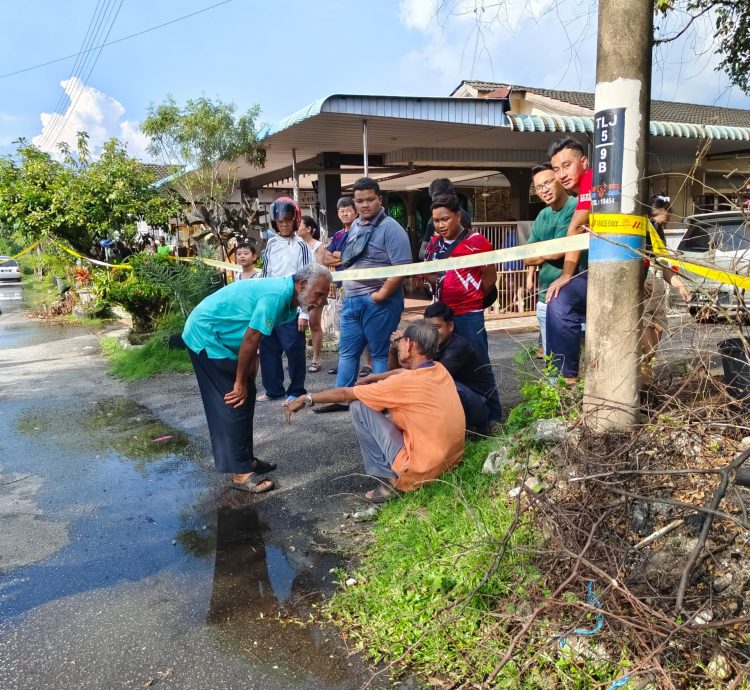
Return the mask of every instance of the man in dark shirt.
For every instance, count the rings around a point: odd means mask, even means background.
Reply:
[[[482,364],[469,341],[453,332],[453,308],[441,302],[435,302],[427,307],[424,313],[424,318],[436,326],[439,334],[439,346],[434,361],[438,361],[446,368],[453,378],[465,413],[467,430],[484,435],[490,435],[490,411],[486,401],[496,389],[495,379],[490,368]],[[389,358],[389,372],[377,376],[376,380],[389,375],[399,368],[397,353],[392,348]],[[401,333],[395,332],[392,339],[397,341]],[[369,383],[371,376],[362,380]]]

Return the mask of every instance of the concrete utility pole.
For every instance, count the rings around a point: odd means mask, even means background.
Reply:
[[[639,337],[641,328],[642,260],[633,250],[640,250],[646,232],[648,188],[646,177],[649,124],[651,60],[653,25],[653,0],[599,0],[595,112],[595,132],[591,165],[593,170],[592,211],[591,221],[592,233],[589,255],[584,410],[594,431],[624,430],[638,422],[640,375]]]

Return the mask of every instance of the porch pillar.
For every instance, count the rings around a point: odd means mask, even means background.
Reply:
[[[323,153],[322,158],[322,167],[326,172],[318,176],[317,192],[320,209],[321,228],[329,238],[342,227],[337,212],[337,203],[341,195],[342,190],[340,173],[331,173],[327,171],[340,169],[341,163],[340,153]]]
[[[530,200],[531,173],[530,169],[520,168],[506,168],[501,170],[510,183],[511,195],[511,215],[514,219],[522,221],[530,220],[529,204]]]

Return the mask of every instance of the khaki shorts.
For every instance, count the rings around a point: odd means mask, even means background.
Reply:
[[[643,322],[644,328],[652,327],[656,328],[658,332],[664,332],[668,330],[668,324],[666,310],[667,297],[666,284],[662,278],[649,273],[644,283],[644,299]]]

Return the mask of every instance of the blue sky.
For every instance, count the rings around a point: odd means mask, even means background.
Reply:
[[[86,82],[69,81],[76,66],[74,58],[0,80],[0,154],[13,151],[12,140],[43,135],[43,119],[48,125],[46,139],[36,139],[46,148],[54,136],[72,141],[76,129],[88,128],[95,146],[111,135],[126,139],[134,155],[142,155],[145,143],[137,128],[150,102],[161,102],[169,92],[179,101],[203,95],[236,103],[241,110],[260,103],[263,123],[278,119],[319,98],[333,93],[447,95],[464,77],[554,88],[593,91],[596,19],[593,0],[505,0],[450,0],[436,17],[434,0],[290,0],[284,1],[232,0],[200,14],[103,49]],[[4,3],[0,37],[0,75],[78,52],[96,11],[111,18],[120,6],[108,38],[113,40],[206,8],[220,0],[41,0]],[[750,108],[750,98],[727,87],[727,79],[713,71],[708,24],[700,32],[655,54],[652,94],[655,98]],[[479,35],[473,11],[477,2],[489,27]],[[61,86],[67,80],[68,94],[81,94],[72,110]],[[87,61],[85,69],[74,72],[84,78],[93,61]],[[55,110],[62,116],[53,128]]]

